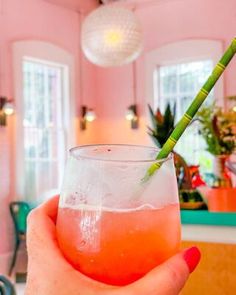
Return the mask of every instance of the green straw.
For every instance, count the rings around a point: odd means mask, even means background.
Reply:
[[[175,146],[177,142],[185,130],[192,120],[194,116],[197,112],[216,83],[235,54],[236,52],[236,38],[234,38],[230,45],[221,58],[215,67],[205,83],[200,90],[187,110],[181,119],[177,124],[170,136],[167,140],[158,154],[155,160],[161,160],[167,157],[171,152]],[[162,162],[160,161],[150,166],[143,180],[144,182],[148,180],[161,166]]]

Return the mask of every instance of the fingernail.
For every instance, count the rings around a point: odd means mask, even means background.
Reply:
[[[191,274],[194,271],[200,260],[201,256],[201,254],[198,248],[196,247],[192,247],[188,249],[183,253],[183,257],[187,264],[190,272]]]

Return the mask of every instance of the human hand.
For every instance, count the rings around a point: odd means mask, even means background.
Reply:
[[[28,275],[25,295],[178,295],[188,278],[190,273],[195,269],[200,259],[200,251],[195,247],[190,248],[174,256],[164,263],[160,265],[139,280],[129,285],[122,287],[110,286],[93,280],[87,277],[76,270],[66,261],[58,246],[56,235],[56,228],[55,224],[56,220],[58,204],[58,197],[54,197],[31,212],[28,218],[27,243],[28,255]]]

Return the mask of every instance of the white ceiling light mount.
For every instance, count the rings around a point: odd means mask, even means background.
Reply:
[[[82,48],[85,55],[91,62],[97,65],[105,67],[118,66],[130,63],[138,57],[142,49],[142,35],[141,26],[137,17],[131,10],[117,5],[102,5],[87,16],[82,24],[81,39]],[[119,0],[103,0],[104,3],[119,2]]]

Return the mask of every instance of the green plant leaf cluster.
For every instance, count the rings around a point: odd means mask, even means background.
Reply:
[[[204,107],[198,112],[197,117],[200,123],[200,133],[203,137],[207,145],[207,151],[214,155],[230,155],[235,151],[236,147],[236,113],[232,111],[224,111],[222,107],[218,107],[214,104]]]
[[[156,146],[160,148],[164,145],[167,140],[175,127],[176,108],[175,104],[173,108],[168,103],[166,107],[162,115],[159,107],[154,114],[154,112],[150,105],[148,105],[148,108],[150,116],[152,126],[148,128],[148,133],[154,142]],[[188,166],[183,157],[179,154],[173,151],[174,155],[174,160],[176,171],[178,185],[180,189],[192,189],[192,185],[190,171]]]
[[[175,105],[172,112],[170,104],[168,104],[164,112],[164,114],[161,114],[161,112],[159,108],[157,110],[155,114],[150,105],[148,105],[148,108],[151,120],[152,127],[148,127],[148,133],[156,145],[161,148],[164,144],[173,130],[174,130],[175,114]]]

